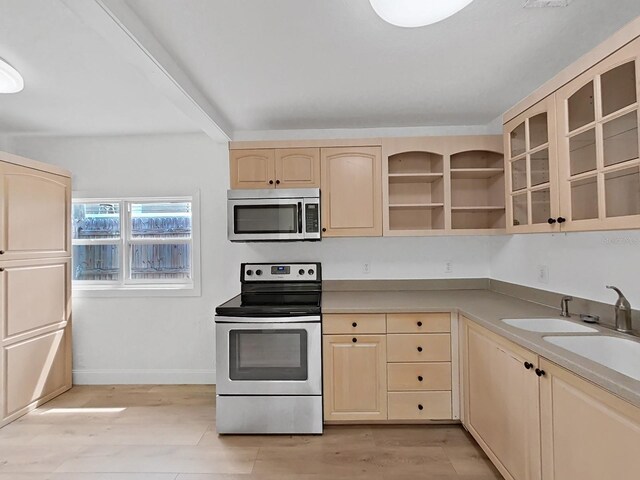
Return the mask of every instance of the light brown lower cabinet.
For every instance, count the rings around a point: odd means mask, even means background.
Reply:
[[[640,471],[640,409],[571,372],[481,327],[469,320],[463,318],[463,386],[464,408],[463,423],[507,480],[636,480]]]
[[[540,382],[542,449],[543,480],[637,480],[640,476],[640,409],[570,372],[542,358],[539,366],[545,373]]]
[[[323,335],[324,392],[324,418],[329,421],[340,420],[356,421],[369,420],[385,420],[387,416],[386,346],[386,335]]]
[[[451,323],[451,313],[371,314],[324,314],[323,319],[323,334],[324,405],[325,421],[369,423],[382,422],[392,423],[413,422],[427,422],[453,419],[453,409]]]

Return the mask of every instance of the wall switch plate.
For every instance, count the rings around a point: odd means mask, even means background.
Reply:
[[[366,274],[370,274],[371,272],[371,264],[369,263],[365,263],[363,264],[362,273]]]
[[[548,266],[546,265],[539,265],[538,268],[538,282],[544,284],[548,284],[549,282],[549,273]]]
[[[453,272],[453,263],[451,260],[447,260],[445,263],[445,273],[448,274],[452,274]]]

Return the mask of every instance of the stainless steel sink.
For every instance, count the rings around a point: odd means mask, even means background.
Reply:
[[[509,325],[520,329],[534,332],[551,333],[590,333],[597,332],[596,329],[568,320],[553,318],[519,318],[515,319],[503,319],[502,322]]]
[[[640,381],[640,342],[623,338],[601,335],[591,335],[587,336],[547,336],[543,337],[545,341],[605,366],[625,375]]]

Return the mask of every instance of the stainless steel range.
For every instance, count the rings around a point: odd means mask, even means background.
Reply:
[[[283,263],[279,264],[241,264],[241,294],[216,308],[217,411],[216,424],[218,433],[225,434],[233,433],[314,434],[322,433],[322,370],[321,347],[321,265],[317,263]]]

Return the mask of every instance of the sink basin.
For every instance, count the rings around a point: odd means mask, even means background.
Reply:
[[[617,337],[598,335],[591,336],[545,336],[544,340],[574,353],[603,365],[625,375],[640,381],[640,342]]]
[[[503,319],[502,321],[507,324],[515,327],[521,329],[534,332],[553,333],[580,333],[597,332],[596,329],[577,323],[567,320],[552,318],[520,318],[516,319]]]

